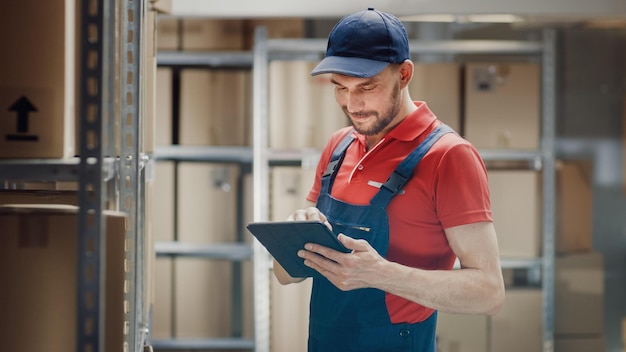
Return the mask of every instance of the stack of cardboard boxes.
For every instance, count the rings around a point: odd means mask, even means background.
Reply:
[[[157,117],[156,144],[160,146],[175,144],[182,146],[250,146],[252,138],[252,77],[251,70],[158,67],[157,72]],[[242,207],[246,224],[251,218],[251,176],[238,163],[196,163],[163,161],[156,164],[154,195],[155,208],[152,217],[156,241],[178,241],[188,243],[208,244],[236,242],[241,225],[237,213],[240,201],[244,199]],[[153,336],[156,340],[175,338],[217,338],[232,337],[233,319],[242,319],[241,336],[250,338],[253,334],[252,300],[252,262],[247,260],[243,265],[241,318],[233,316],[234,285],[233,266],[231,262],[188,258],[159,258],[156,263],[156,293],[153,320]],[[231,52],[249,49],[252,42],[253,30],[256,25],[266,25],[269,37],[302,37],[304,29],[302,20],[245,20],[225,19],[221,20],[160,18],[158,25],[157,46],[161,51],[207,52]],[[181,108],[172,116],[172,110],[175,100]],[[180,90],[173,90],[174,81]],[[251,241],[251,236],[246,235],[245,241]],[[179,210],[173,209],[176,201]]]
[[[556,176],[555,293],[555,350],[563,352],[582,351],[599,351],[603,349],[603,260],[600,254],[593,251],[591,227],[592,216],[591,167],[586,161],[557,162]],[[473,63],[465,66],[465,132],[467,138],[480,149],[538,150],[540,133],[539,104],[539,66],[531,63]],[[440,350],[460,352],[481,351],[537,351],[542,348],[542,290],[508,281],[505,303],[501,311],[493,317],[440,314],[438,333]],[[489,177],[493,214],[501,257],[511,259],[536,259],[542,256],[542,208],[541,173],[531,170],[489,169]],[[505,277],[509,277],[509,270],[505,270]]]

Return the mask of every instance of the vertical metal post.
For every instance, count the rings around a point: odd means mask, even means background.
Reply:
[[[120,207],[128,216],[126,232],[125,300],[125,351],[140,351],[144,342],[145,326],[142,327],[143,309],[143,259],[143,233],[138,219],[142,217],[140,197],[140,141],[141,111],[140,87],[142,83],[140,74],[141,56],[142,20],[144,16],[143,0],[122,0],[121,11],[121,52],[120,56],[121,72],[121,132],[120,165]]]
[[[109,116],[113,110],[107,98],[112,97],[109,76],[114,70],[113,49],[110,45],[112,31],[110,18],[113,0],[84,0],[81,4],[81,22],[80,31],[81,35],[80,88],[80,131],[79,202],[78,233],[77,278],[77,351],[95,352],[104,350],[104,317],[105,306],[104,301],[106,265],[104,260],[106,251],[104,231],[105,227],[102,212],[104,206],[103,191],[103,156],[107,141],[112,136],[106,136],[103,132],[110,121]]]
[[[556,185],[555,176],[555,155],[556,85],[556,32],[552,29],[546,29],[543,33],[543,41],[544,45],[542,61],[542,132],[541,148],[543,157],[542,182],[543,207],[542,232],[543,249],[542,254],[543,278],[542,282],[543,296],[542,322],[543,326],[543,352],[554,352],[554,319],[555,291],[555,210]]]
[[[232,319],[231,326],[232,336],[239,338],[243,336],[243,287],[242,283],[243,273],[243,267],[242,262],[237,260],[232,263],[233,269],[232,296],[231,310],[232,308]],[[235,228],[236,234],[236,243],[244,243],[244,233],[245,229],[243,225],[244,221],[244,201],[245,175],[249,168],[248,165],[239,164],[236,190],[237,194],[236,209],[236,224]]]
[[[254,44],[253,73],[253,208],[253,217],[255,221],[269,220],[269,164],[267,155],[268,141],[268,65],[269,61],[268,54],[266,28],[259,27],[255,29]],[[269,270],[271,261],[269,255],[263,246],[256,239],[253,244],[254,290],[255,352],[270,352],[269,336],[270,330],[270,291]]]

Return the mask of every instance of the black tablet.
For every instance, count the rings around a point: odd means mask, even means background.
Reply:
[[[247,225],[248,229],[292,277],[304,277],[319,276],[318,272],[304,265],[302,258],[298,257],[297,252],[304,248],[305,243],[316,243],[343,252],[348,253],[351,251],[340,243],[335,234],[324,224],[318,221],[278,221],[274,222],[252,222]]]

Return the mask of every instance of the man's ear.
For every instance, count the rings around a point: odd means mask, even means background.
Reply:
[[[412,61],[410,60],[405,60],[404,62],[400,64],[399,71],[402,88],[406,87],[412,79],[414,70],[414,65]]]

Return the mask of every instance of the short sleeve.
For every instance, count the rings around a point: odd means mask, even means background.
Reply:
[[[435,190],[436,207],[438,216],[443,227],[447,228],[472,223],[486,221],[493,221],[490,200],[487,170],[478,152],[470,143],[465,141],[450,148],[441,159],[437,170]]]

